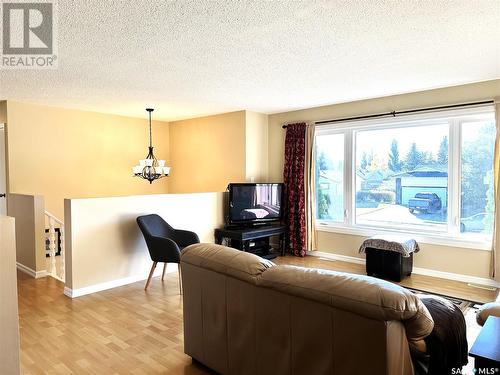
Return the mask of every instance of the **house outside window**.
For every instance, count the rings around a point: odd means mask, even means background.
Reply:
[[[317,128],[316,141],[316,175],[317,229],[351,233],[369,234],[370,230],[409,233],[437,243],[455,243],[459,246],[489,248],[492,239],[494,206],[493,191],[493,155],[496,133],[493,107],[485,106],[382,119],[325,125]]]

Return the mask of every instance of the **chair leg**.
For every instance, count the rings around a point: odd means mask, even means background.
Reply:
[[[180,263],[178,263],[178,269],[179,285],[179,290],[181,296],[183,293],[182,289],[182,285],[181,270]]]
[[[167,264],[165,261],[163,269],[162,277],[161,281],[162,280],[163,282],[165,273],[167,265]]]
[[[155,269],[157,264],[157,262],[153,262],[153,264],[150,271],[149,276],[146,283],[144,290],[148,290],[147,289],[149,285]]]

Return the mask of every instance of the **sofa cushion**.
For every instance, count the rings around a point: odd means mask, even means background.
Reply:
[[[186,247],[181,253],[181,263],[183,262],[230,276],[247,282],[256,283],[256,279],[267,269],[276,266],[271,262],[256,255],[220,245],[205,243],[201,243]]]
[[[433,331],[433,321],[427,309],[416,295],[410,291],[392,283],[371,277],[319,269],[314,269],[291,266],[276,266],[263,273],[259,281],[260,285],[304,298],[314,300],[347,311],[352,312],[373,319],[386,321],[399,320],[404,324],[408,340],[412,348],[420,348],[423,339]]]

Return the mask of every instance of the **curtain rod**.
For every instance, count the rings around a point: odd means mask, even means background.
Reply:
[[[384,113],[351,117],[320,121],[316,121],[315,124],[318,125],[357,120],[376,118],[385,117],[396,117],[397,115],[401,115],[421,112],[435,110],[439,110],[456,108],[489,104],[493,104],[495,102],[492,100],[488,100],[486,101],[465,103],[461,104],[447,105],[443,106],[431,107],[409,110],[397,111],[393,111]],[[287,125],[283,125],[282,128],[287,128]]]

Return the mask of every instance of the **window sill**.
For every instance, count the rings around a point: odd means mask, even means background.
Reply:
[[[471,249],[478,250],[491,251],[491,241],[482,241],[477,239],[462,237],[458,238],[447,235],[442,235],[433,233],[425,235],[417,232],[405,229],[395,229],[379,228],[364,226],[359,226],[355,227],[329,224],[320,222],[316,224],[316,231],[337,233],[342,234],[355,235],[364,237],[368,237],[380,234],[395,234],[412,236],[417,242],[434,245]]]

